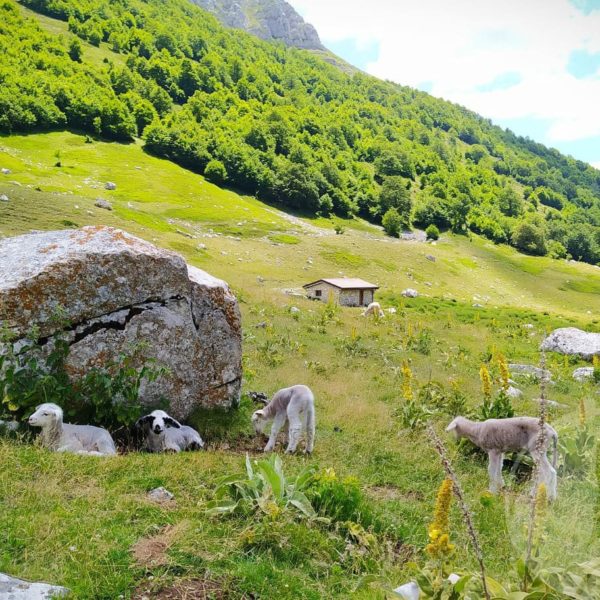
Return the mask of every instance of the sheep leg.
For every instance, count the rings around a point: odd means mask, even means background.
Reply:
[[[488,452],[489,459],[488,472],[490,479],[489,491],[494,494],[498,493],[504,484],[502,476],[503,453],[496,450],[493,450]]]
[[[300,439],[302,428],[302,422],[301,415],[293,412],[288,415],[289,423],[289,442],[285,453],[294,453],[296,450]]]
[[[278,434],[281,429],[285,423],[287,416],[284,412],[279,412],[275,417],[273,421],[269,438],[268,442],[264,449],[264,452],[269,452],[273,450],[275,446]]]

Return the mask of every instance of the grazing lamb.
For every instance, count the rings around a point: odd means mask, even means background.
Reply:
[[[275,445],[278,433],[287,422],[289,429],[289,438],[286,453],[295,453],[303,428],[306,432],[306,453],[312,453],[314,445],[315,423],[314,397],[312,391],[305,385],[295,385],[276,392],[270,402],[262,409],[255,411],[252,416],[252,422],[257,434],[262,434],[268,421],[273,420],[268,442],[264,449],[265,452],[272,451]]]
[[[558,437],[556,431],[549,425],[545,423],[543,445],[537,449],[539,442],[539,419],[532,417],[517,417],[501,419],[491,419],[481,422],[474,422],[460,416],[454,419],[446,428],[446,432],[453,432],[458,439],[466,437],[477,446],[487,452],[489,457],[488,471],[490,478],[490,489],[491,493],[497,493],[504,484],[502,477],[502,465],[505,452],[512,451],[520,452],[527,451],[539,466],[539,482],[546,484],[549,500],[555,499],[557,494],[556,485],[556,475],[557,447]],[[547,457],[547,452],[551,440],[553,445],[553,461],[551,465]]]
[[[377,302],[371,302],[360,315],[366,317],[372,314],[376,315],[381,318],[385,316],[380,304]]]
[[[79,425],[63,423],[63,411],[58,405],[51,403],[45,403],[37,407],[36,411],[29,417],[28,423],[35,427],[41,427],[41,439],[43,446],[53,451],[95,455],[112,455],[116,454],[115,444],[109,432],[101,428],[89,425]]]
[[[181,424],[162,410],[156,410],[148,415],[142,417],[136,422],[136,426],[145,432],[145,449],[151,452],[157,452],[170,451],[177,452],[189,450],[197,450],[204,447],[204,443],[197,431],[190,427]]]

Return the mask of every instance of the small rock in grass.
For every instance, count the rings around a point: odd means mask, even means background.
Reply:
[[[106,190],[113,191],[117,189],[117,185],[113,182],[109,182],[106,182],[104,187],[105,187]]]
[[[432,262],[436,262],[436,257],[432,255],[428,254],[424,257],[428,260]]]
[[[386,309],[386,313],[387,312],[390,314],[395,314],[397,313],[397,309],[394,307],[390,307]]]
[[[169,502],[174,500],[174,495],[163,487],[158,487],[148,492],[147,496],[150,500],[161,503],[165,502]]]
[[[416,582],[409,582],[393,590],[396,595],[405,600],[419,600],[420,596],[420,589]]]
[[[108,201],[101,198],[97,198],[94,204],[94,205],[99,208],[107,210],[112,211],[112,205]]]
[[[178,234],[191,239],[192,237],[193,239],[193,235],[185,231],[178,229],[176,231]]]
[[[2,174],[7,175],[11,174],[11,170],[7,168],[2,168],[1,171]]]
[[[260,283],[264,283],[265,279],[261,276],[259,276],[261,275],[257,276],[257,282]]]
[[[528,329],[533,329],[534,327],[534,325],[530,323],[525,323],[527,324],[523,324],[523,328]]]
[[[569,408],[569,406],[565,404],[559,403],[555,401],[551,400],[545,399],[545,404],[553,408]],[[538,399],[533,400],[539,404],[541,404],[542,400],[541,398],[536,398]]]
[[[573,373],[573,377],[576,381],[581,382],[585,381],[594,377],[594,367],[581,367],[576,369]]]
[[[511,386],[510,385],[506,391],[507,397],[515,399],[520,398],[523,394],[523,392],[519,389],[515,387]]]
[[[12,600],[50,600],[51,598],[66,597],[70,594],[68,589],[63,587],[50,585],[50,584],[30,582],[15,578],[0,572],[0,598],[4,598]]]
[[[401,292],[401,295],[405,297],[411,298],[415,298],[419,295],[417,291],[416,290],[411,288],[407,288]]]
[[[293,314],[297,314],[301,312],[299,308],[295,306],[291,306],[293,307],[290,307],[290,313]]]
[[[7,195],[3,194],[1,194],[0,197],[0,201],[3,202],[9,202],[9,199]]]
[[[201,243],[197,245],[197,249],[200,250],[206,250],[207,248],[207,246],[203,243]]]

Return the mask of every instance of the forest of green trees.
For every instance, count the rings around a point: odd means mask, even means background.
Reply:
[[[308,213],[356,215],[384,224],[391,234],[411,225],[463,232],[474,231],[498,243],[509,243],[524,252],[600,263],[600,172],[586,164],[503,129],[461,107],[432,97],[426,94],[360,73],[349,75],[308,52],[261,41],[240,31],[225,29],[211,16],[185,0],[20,0],[26,7],[64,21],[75,37],[49,35],[32,19],[25,18],[14,0],[2,0],[0,7],[0,131],[9,132],[70,128],[123,142],[142,136],[147,150],[205,175],[208,179]],[[81,41],[94,45],[104,44],[124,60],[95,64],[85,60]]]

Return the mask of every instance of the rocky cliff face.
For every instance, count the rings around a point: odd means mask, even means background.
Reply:
[[[190,0],[195,4],[212,13],[226,26],[244,30],[262,39],[269,41],[281,41],[290,46],[312,50],[324,50],[317,32],[313,26],[305,22],[292,6],[284,0]]]
[[[141,387],[140,402],[153,406],[163,397],[169,401],[169,411],[177,418],[185,419],[198,407],[232,407],[238,404],[241,382],[241,325],[237,301],[225,283],[198,269],[187,265],[181,256],[159,248],[119,230],[103,227],[85,227],[81,229],[38,233],[0,240],[0,318],[17,337],[16,345],[35,326],[45,343],[50,343],[59,332],[70,345],[67,365],[70,376],[77,378],[91,369],[115,362],[118,356],[135,346],[140,348],[139,359],[153,359],[170,370],[168,374]],[[69,325],[58,323],[53,317],[60,306]]]

